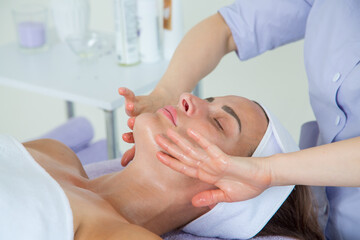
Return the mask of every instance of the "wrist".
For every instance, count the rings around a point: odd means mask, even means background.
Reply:
[[[268,157],[267,158],[268,170],[270,175],[271,183],[270,181],[270,186],[282,186],[286,184],[283,182],[283,178],[281,174],[281,170],[280,170],[279,166],[281,166],[281,160],[284,156],[284,154],[283,153],[279,153],[277,154],[272,155]]]
[[[257,186],[262,189],[268,188],[272,186],[272,176],[268,157],[230,157],[227,168],[227,175],[232,176],[236,179],[241,179],[241,181],[247,182],[251,185]]]
[[[159,101],[163,103],[163,105],[167,104],[171,104],[172,105],[176,104],[180,96],[184,91],[179,92],[177,88],[175,87],[171,87],[160,85],[159,85],[155,87],[155,88],[150,94],[150,96],[152,96],[156,97]],[[173,79],[172,82],[176,82],[178,81],[177,79]]]
[[[261,176],[262,181],[264,185],[264,187],[268,188],[274,185],[272,184],[273,180],[273,176],[271,168],[271,162],[270,157],[257,157],[255,158],[251,158],[254,159],[257,166],[258,175]]]

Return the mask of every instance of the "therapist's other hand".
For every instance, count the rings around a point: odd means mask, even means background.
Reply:
[[[118,89],[119,94],[125,97],[125,110],[128,116],[130,116],[130,117],[127,122],[128,127],[132,130],[133,130],[134,125],[135,121],[135,117],[133,117],[134,111],[134,102],[136,102],[136,98],[134,93],[130,90],[122,87]],[[135,153],[135,146],[133,146],[133,147],[126,151],[122,156],[121,160],[121,164],[122,166],[126,166],[134,157]],[[127,132],[122,135],[123,140],[128,143],[134,143],[133,133],[131,132]]]
[[[127,166],[130,161],[134,158],[135,152],[135,144],[134,146],[125,152],[122,156],[121,161],[121,165],[125,167],[126,166]],[[133,132],[127,132],[122,135],[122,138],[125,142],[130,143],[135,143],[133,136]],[[127,122],[128,127],[132,130],[133,130],[134,125],[135,121],[135,117],[130,117]]]
[[[128,143],[134,143],[133,133],[131,130],[131,132],[124,133],[122,136],[123,140]],[[135,117],[130,117],[127,122],[128,127],[132,130],[133,130],[133,129],[135,122]]]
[[[125,98],[125,110],[128,116],[130,117],[127,123],[129,128],[133,130],[134,125],[136,116],[144,112],[154,112],[161,107],[164,103],[163,99],[167,99],[158,92],[154,92],[149,95],[145,96],[135,96],[134,92],[127,88],[121,87],[118,90],[119,94]],[[125,152],[122,157],[121,162],[122,165],[125,166],[134,158],[135,150],[135,145],[133,147]],[[122,137],[125,142],[130,143],[134,143],[133,132],[124,133]]]
[[[134,158],[135,152],[135,144],[131,149],[127,150],[123,155],[121,159],[121,165],[125,167],[126,166],[127,166],[130,161]],[[129,133],[124,133],[122,136],[123,140],[128,143],[135,143],[132,132],[127,132]],[[131,130],[133,130],[135,119],[136,118],[132,117],[128,119],[127,124]]]
[[[238,157],[230,156],[221,151],[216,145],[212,144],[200,134],[188,129],[187,134],[199,144],[201,148],[195,147],[187,140],[172,130],[168,130],[167,134],[171,141],[160,135],[156,135],[156,141],[160,147],[164,149],[166,153],[162,152],[157,152],[157,157],[162,163],[179,172],[207,183],[215,185],[218,189],[201,192],[195,195],[192,200],[192,204],[197,207],[212,206],[220,202],[232,202],[246,200],[255,197],[260,194],[270,186],[271,180],[271,175],[268,167],[265,161],[258,161],[260,158]]]

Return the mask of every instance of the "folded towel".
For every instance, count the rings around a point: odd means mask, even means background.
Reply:
[[[10,136],[0,135],[0,240],[24,239],[31,240],[68,240],[73,239],[73,223],[72,214],[69,202],[64,192],[60,186],[32,157],[23,146],[23,145]]]
[[[57,140],[63,143],[72,149],[76,153],[81,150],[87,147],[90,143],[94,136],[94,131],[92,126],[90,122],[86,118],[82,117],[73,118],[49,132],[39,138],[48,138]]]
[[[258,196],[250,200],[232,203],[219,203],[210,211],[186,225],[183,229],[184,231],[198,236],[211,237],[218,237],[228,239],[248,239],[254,237],[266,224],[280,207],[291,192],[294,186],[281,186],[279,187],[273,187],[268,189]],[[292,152],[299,150],[297,145],[291,136],[281,124],[278,119],[274,116],[264,107],[269,119],[269,123],[266,132],[252,157],[263,157],[278,153]]]

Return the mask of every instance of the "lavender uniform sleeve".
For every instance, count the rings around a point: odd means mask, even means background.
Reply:
[[[234,3],[218,10],[231,30],[237,48],[236,52],[240,60],[246,60],[261,54],[268,50],[270,50],[288,43],[302,39],[305,33],[307,18],[312,5],[312,1],[300,0],[236,0]]]

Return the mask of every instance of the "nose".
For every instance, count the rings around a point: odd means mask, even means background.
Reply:
[[[207,109],[206,104],[207,103],[206,101],[195,96],[189,93],[183,93],[180,97],[178,105],[181,110],[188,116],[200,115],[206,113]]]

